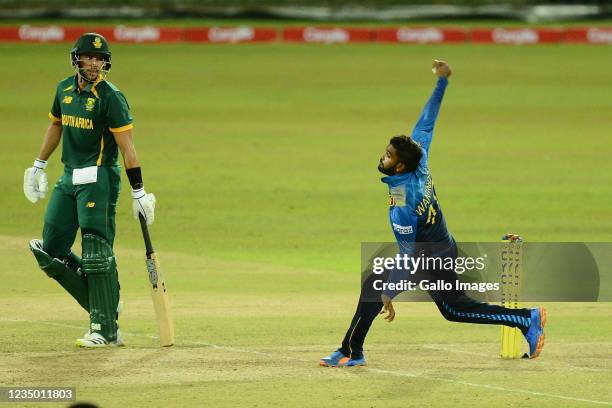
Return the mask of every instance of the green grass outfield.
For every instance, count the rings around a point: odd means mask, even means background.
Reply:
[[[156,223],[150,230],[168,279],[177,328],[177,345],[170,349],[157,349],[152,306],[147,290],[140,230],[132,215],[126,179],[118,211],[116,248],[126,310],[121,320],[129,347],[102,351],[75,350],[71,343],[85,331],[88,317],[36,267],[26,241],[40,235],[46,202],[31,205],[22,194],[22,174],[38,153],[56,81],[70,74],[67,45],[0,45],[0,119],[4,143],[1,151],[0,275],[5,289],[0,302],[0,385],[76,386],[79,397],[110,406],[449,406],[527,406],[542,407],[611,405],[612,304],[550,304],[547,344],[540,360],[506,362],[498,358],[499,328],[446,323],[431,304],[400,304],[398,320],[390,325],[377,320],[366,345],[369,367],[353,370],[319,369],[316,360],[337,346],[353,313],[359,285],[360,242],[393,240],[387,217],[387,193],[375,168],[389,136],[410,130],[436,82],[429,69],[432,58],[446,58],[454,69],[440,115],[431,152],[430,165],[448,225],[459,241],[496,241],[505,231],[517,231],[530,241],[612,241],[611,130],[612,54],[607,46],[536,46],[520,47],[461,45],[438,46],[364,45],[114,45],[110,79],[124,91],[133,110],[137,146],[147,190],[157,195]],[[61,166],[58,153],[51,159],[48,171],[51,183],[59,177]]]

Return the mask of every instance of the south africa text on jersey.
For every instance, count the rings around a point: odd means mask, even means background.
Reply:
[[[62,125],[72,127],[84,129],[94,129],[94,125],[92,120],[87,118],[77,117],[79,116],[66,115],[62,115]]]

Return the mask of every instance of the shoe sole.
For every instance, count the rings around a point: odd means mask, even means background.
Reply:
[[[545,326],[547,319],[546,309],[544,307],[540,307],[539,309],[540,315],[540,327],[542,331],[542,333],[538,338],[535,352],[534,353],[530,358],[530,359],[534,359],[538,357],[540,354],[544,346],[545,340],[544,326]]]
[[[79,348],[102,348],[109,347],[112,345],[108,344],[103,344],[87,345],[77,340],[75,343],[75,346]]]
[[[75,346],[78,348],[85,348],[89,349],[96,348],[104,348],[109,347],[107,348],[125,347],[125,344],[109,344],[99,345],[95,345],[89,346],[91,345],[85,345],[78,342],[75,342]]]
[[[344,357],[340,359],[336,365],[330,364],[322,360],[319,361],[319,365],[325,367],[344,367],[349,360],[349,358],[348,357]]]
[[[346,362],[342,362],[342,358],[337,365],[335,365],[329,364],[321,360],[319,362],[319,366],[324,367],[331,367],[344,368],[361,366],[365,366],[367,363],[348,365],[347,366]]]
[[[101,344],[87,345],[82,342],[79,339],[75,341],[75,346],[78,348],[103,348],[108,347],[112,348],[117,347],[125,347],[125,343],[121,342],[120,343],[112,342],[105,344]]]
[[[349,365],[345,365],[341,367],[345,368],[356,367],[362,366],[366,366],[368,364],[364,362],[364,363]]]

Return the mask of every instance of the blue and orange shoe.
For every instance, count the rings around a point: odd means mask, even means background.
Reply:
[[[326,357],[320,359],[319,364],[320,366],[329,367],[346,367],[359,366],[366,365],[365,355],[358,359],[352,359],[346,356],[338,350]]]
[[[338,350],[326,357],[320,359],[319,364],[320,366],[329,367],[337,367],[342,366],[347,363],[350,359]]]
[[[531,321],[530,326],[525,336],[526,339],[529,345],[530,352],[528,357],[531,359],[537,358],[540,354],[544,346],[545,337],[544,328],[547,317],[545,308],[541,307],[531,309]]]
[[[362,357],[358,359],[350,359],[342,366],[344,367],[363,366],[367,365],[366,364],[366,362],[365,355],[362,355]]]

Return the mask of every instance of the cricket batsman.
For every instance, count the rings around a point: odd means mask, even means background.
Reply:
[[[77,73],[58,82],[49,116],[51,122],[46,131],[38,156],[31,167],[24,171],[24,194],[32,204],[45,197],[48,187],[45,171],[48,159],[62,140],[62,159],[64,172],[55,185],[45,214],[42,240],[30,240],[30,247],[41,269],[51,278],[58,282],[90,315],[90,326],[86,334],[75,342],[77,347],[93,348],[123,345],[117,323],[120,289],[113,247],[115,235],[115,217],[120,188],[120,168],[117,161],[120,149],[127,175],[132,188],[134,218],[141,214],[149,225],[154,221],[155,196],[145,192],[140,167],[133,142],[133,121],[126,98],[117,87],[104,79],[111,68],[111,54],[107,40],[97,33],[86,33],[79,38],[70,52],[71,63]],[[82,258],[71,251],[79,227],[82,235]]]
[[[401,253],[416,257],[418,247],[426,247],[429,256],[457,259],[457,246],[448,229],[438,201],[428,165],[428,158],[434,127],[451,72],[449,65],[443,61],[435,60],[432,69],[438,79],[432,95],[424,108],[411,136],[401,135],[392,138],[379,162],[378,170],[387,176],[381,179],[389,188],[390,199],[389,219]],[[520,329],[529,345],[529,358],[538,358],[544,344],[544,326],[546,322],[546,312],[544,308],[520,309],[511,309],[474,300],[453,285],[451,290],[429,289],[429,293],[442,315],[449,321],[484,324],[504,325]],[[364,340],[373,321],[378,314],[386,314],[385,319],[389,322],[394,321],[395,313],[392,298],[401,292],[374,288],[372,275],[363,282],[359,303],[353,318],[340,347],[330,355],[319,360],[321,366],[345,367],[366,365],[366,359],[363,352]],[[425,276],[431,281],[456,282],[458,277],[453,268],[427,271]],[[392,270],[386,275],[388,283],[398,282],[401,275]]]

